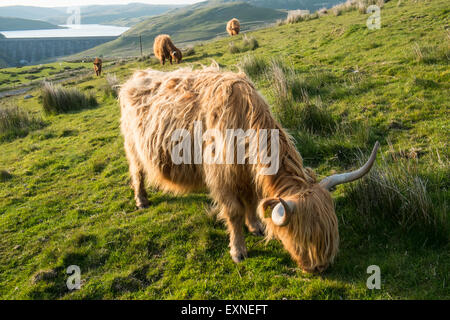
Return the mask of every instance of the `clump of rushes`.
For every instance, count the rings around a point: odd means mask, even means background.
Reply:
[[[433,194],[439,193],[440,185],[435,182],[440,180],[438,170],[436,170],[430,175],[425,174],[418,169],[417,159],[402,159],[391,156],[391,160],[383,157],[377,166],[372,169],[369,175],[353,184],[345,185],[345,190],[349,199],[356,207],[359,213],[367,218],[368,222],[376,220],[390,221],[407,230],[417,227],[421,228],[428,227],[436,229],[446,225],[448,209],[446,201],[433,201]],[[361,155],[360,162],[365,160]]]
[[[30,131],[39,129],[45,126],[45,122],[38,116],[31,116],[28,112],[17,106],[11,105],[0,105],[0,141],[10,140],[18,137],[22,137],[27,135]]]
[[[64,113],[81,109],[88,107],[93,107],[98,105],[95,94],[92,92],[85,93],[76,88],[65,88],[61,86],[53,84],[49,82],[45,82],[42,88],[41,93],[44,112],[47,114],[55,114]]]
[[[268,65],[267,60],[260,56],[259,56],[252,54],[248,54],[240,61],[239,66],[250,78],[255,79],[260,76],[264,74]]]
[[[108,74],[106,77],[106,84],[104,87],[104,91],[106,96],[111,96],[115,98],[118,96],[118,91],[120,86],[120,82],[116,75],[114,74]]]

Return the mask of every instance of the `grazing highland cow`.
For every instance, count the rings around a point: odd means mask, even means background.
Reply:
[[[179,64],[182,60],[182,55],[181,51],[177,48],[175,46],[171,40],[170,36],[164,34],[156,37],[154,43],[154,52],[155,56],[159,59],[162,65],[164,65],[167,58],[172,65],[172,60]]]
[[[96,58],[94,61],[94,70],[97,76],[100,76],[102,71],[102,60],[100,58]]]
[[[239,34],[240,32],[240,23],[238,19],[234,18],[228,22],[227,25],[226,29],[230,36],[234,36]]]
[[[268,105],[243,73],[221,72],[216,65],[196,71],[187,68],[168,73],[152,70],[138,71],[122,86],[119,96],[121,108],[121,130],[125,140],[125,146],[137,207],[144,208],[149,205],[143,179],[164,190],[178,193],[207,189],[217,206],[219,217],[226,222],[230,236],[230,251],[233,261],[239,262],[247,256],[243,227],[245,222],[250,232],[261,235],[265,232],[267,239],[278,238],[300,267],[307,272],[322,271],[332,262],[338,250],[338,223],[332,198],[329,192],[334,186],[361,178],[369,171],[376,158],[377,143],[368,162],[361,169],[350,173],[334,175],[318,182],[313,171],[303,166],[302,159],[288,134],[274,118]],[[277,170],[268,174],[267,162],[262,160],[269,154],[261,151],[263,144],[270,150],[271,156],[276,156]],[[219,142],[219,136],[227,136],[227,143],[234,147],[226,149],[228,161],[224,162],[225,150]],[[269,141],[260,138],[258,142],[251,133],[261,136],[271,131]],[[202,151],[208,149],[215,161],[208,161]],[[189,137],[200,137],[191,145]],[[234,163],[234,157],[239,158],[239,153],[242,159]],[[202,130],[207,130],[209,134],[200,135]],[[259,149],[256,158],[253,153]],[[238,135],[228,135],[230,131]],[[235,151],[234,144],[236,137],[237,142]]]

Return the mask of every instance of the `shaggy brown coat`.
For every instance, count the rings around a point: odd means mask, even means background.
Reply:
[[[164,65],[167,58],[171,64],[173,60],[179,64],[182,60],[182,54],[180,50],[176,48],[171,39],[169,35],[162,34],[156,37],[154,43],[154,52],[155,56],[159,59],[162,65]]]
[[[96,58],[94,61],[94,70],[97,76],[100,76],[102,71],[102,60],[100,58]]]
[[[290,137],[272,115],[267,104],[244,73],[220,72],[217,66],[194,71],[187,68],[168,73],[152,70],[138,71],[123,85],[119,96],[121,108],[121,130],[125,140],[125,145],[137,207],[143,208],[149,205],[144,185],[144,177],[153,185],[176,193],[207,189],[219,209],[219,217],[226,221],[230,237],[231,256],[236,263],[247,257],[243,228],[245,222],[250,231],[256,234],[266,233],[267,239],[278,238],[303,270],[310,272],[324,270],[333,260],[338,250],[339,235],[333,201],[329,192],[316,183],[316,177],[311,169],[303,167],[302,159]],[[231,164],[187,164],[175,165],[171,160],[174,143],[171,138],[174,131],[181,128],[186,129],[194,136],[194,121],[201,121],[204,129],[218,129],[224,136],[227,129],[253,129],[257,132],[263,129],[279,129],[279,139],[280,169],[274,176],[262,175],[263,164]],[[283,227],[276,226],[265,212],[279,203],[279,197],[295,202],[295,208],[289,224]],[[203,143],[208,145],[211,141]]]
[[[226,29],[230,36],[234,36],[239,34],[240,32],[240,23],[238,19],[234,18],[228,22],[227,25]]]

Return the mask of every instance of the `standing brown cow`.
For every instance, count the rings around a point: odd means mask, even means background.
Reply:
[[[102,60],[100,58],[96,58],[94,61],[94,70],[97,76],[100,76],[102,71]]]
[[[219,216],[226,222],[230,236],[231,257],[236,262],[242,261],[247,255],[243,228],[245,223],[251,232],[258,234],[264,232],[269,240],[273,237],[279,239],[287,250],[302,269],[308,272],[325,270],[337,254],[339,241],[338,224],[333,200],[330,193],[334,186],[358,179],[368,173],[375,160],[378,147],[377,143],[368,162],[360,169],[349,173],[333,175],[318,182],[312,169],[303,166],[302,159],[289,135],[274,118],[268,105],[244,73],[220,72],[216,66],[194,71],[187,68],[168,73],[152,70],[138,71],[120,89],[121,125],[137,206],[142,209],[149,205],[144,184],[144,179],[161,188],[179,193],[207,188],[219,209]],[[273,161],[267,163],[268,147]],[[220,137],[227,137],[228,143],[222,144]],[[263,138],[270,131],[270,142]],[[270,172],[273,163],[276,170]],[[234,161],[235,156],[243,161]],[[255,154],[259,146],[260,152]]]
[[[154,52],[155,56],[159,59],[162,65],[164,65],[167,58],[172,65],[172,61],[175,60],[175,62],[179,64],[182,60],[182,54],[180,50],[174,45],[169,35],[162,34],[156,37],[154,43]]]
[[[234,18],[228,22],[227,25],[226,29],[230,36],[238,35],[240,32],[240,23],[238,19]]]

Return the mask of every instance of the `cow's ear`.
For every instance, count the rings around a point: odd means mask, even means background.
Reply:
[[[271,218],[272,212],[274,207],[279,203],[279,199],[277,198],[266,198],[262,200],[259,206],[260,213],[260,217],[269,218]]]

